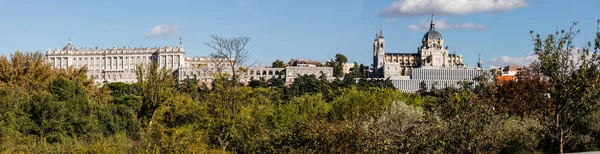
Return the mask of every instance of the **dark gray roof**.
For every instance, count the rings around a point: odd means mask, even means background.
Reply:
[[[441,39],[439,40],[443,39],[443,38],[440,32],[439,32],[432,28],[433,29],[431,29],[424,35],[423,40],[428,40],[437,39]]]
[[[423,41],[433,39],[433,40],[437,39],[442,40],[443,38],[440,32],[436,31],[435,28],[434,20],[434,16],[432,13],[432,20],[431,18],[430,28],[428,32],[424,35],[423,40]]]
[[[67,51],[71,51],[76,50],[76,48],[71,42],[70,40],[67,45],[63,47],[63,50]]]

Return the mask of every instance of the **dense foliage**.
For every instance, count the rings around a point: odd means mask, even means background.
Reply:
[[[286,64],[282,61],[278,59],[276,61],[272,63],[272,67],[275,68],[285,68],[286,66]]]
[[[425,86],[415,94],[402,93],[395,89],[389,80],[364,79],[362,67],[357,65],[345,79],[331,81],[311,75],[300,76],[290,85],[286,86],[283,80],[276,79],[267,81],[263,79],[252,80],[247,87],[223,78],[218,78],[210,86],[199,84],[197,78],[178,81],[166,69],[159,69],[156,65],[138,66],[137,73],[140,82],[133,84],[111,83],[100,86],[94,84],[86,76],[86,68],[52,70],[40,53],[15,53],[9,57],[0,57],[0,151],[7,153],[249,153],[543,153],[600,150],[600,122],[598,106],[599,77],[597,52],[600,42],[597,38],[593,50],[591,46],[582,47],[580,57],[563,54],[569,45],[564,46],[557,43],[570,41],[572,37],[562,37],[571,33],[554,34],[544,38],[534,36],[535,48],[541,60],[532,64],[517,75],[517,81],[463,82],[460,87],[429,91]],[[563,70],[563,73],[548,70]]]

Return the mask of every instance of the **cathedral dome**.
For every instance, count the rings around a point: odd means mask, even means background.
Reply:
[[[67,51],[71,51],[76,50],[76,47],[72,44],[70,40],[69,40],[68,44],[63,47],[63,50]]]
[[[436,31],[435,29],[434,16],[432,15],[431,23],[430,24],[430,28],[428,32],[424,35],[423,40],[423,41],[430,40],[443,40],[443,38],[440,32]]]
[[[423,40],[442,40],[443,38],[440,32],[439,32],[434,29],[432,29],[426,33],[423,38]]]

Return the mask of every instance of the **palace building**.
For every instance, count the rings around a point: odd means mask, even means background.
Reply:
[[[463,59],[461,55],[454,54],[449,53],[448,46],[445,46],[442,34],[435,29],[434,16],[432,15],[429,31],[425,33],[421,41],[421,46],[417,48],[417,53],[386,53],[385,48],[385,42],[382,30],[377,34],[373,44],[373,68],[371,76],[378,78],[390,78],[396,87],[405,92],[416,92],[419,88],[419,83],[424,82],[429,87],[443,88],[449,86],[456,86],[459,81],[471,81],[476,76],[483,74],[481,59],[479,60],[477,68],[469,67],[463,63]]]
[[[114,82],[134,83],[137,82],[136,69],[138,65],[146,66],[147,64],[156,63],[159,67],[168,69],[173,71],[173,74],[177,79],[182,80],[190,78],[197,79],[201,82],[212,82],[214,73],[219,72],[232,74],[229,69],[223,69],[229,67],[227,59],[210,57],[195,57],[191,58],[186,56],[183,44],[180,37],[180,44],[176,47],[169,46],[165,47],[127,47],[119,48],[115,47],[107,49],[93,48],[81,48],[77,49],[70,40],[63,48],[49,49],[46,54],[46,61],[51,64],[53,68],[64,69],[71,67],[81,68],[87,65],[88,69],[87,76],[99,84]],[[267,79],[280,78],[284,79],[289,82],[293,82],[296,75],[314,74],[317,76],[325,75],[332,78],[333,70],[331,67],[324,67],[294,66],[283,68],[249,68],[247,72],[241,74],[240,81],[246,82],[253,78],[263,78]]]

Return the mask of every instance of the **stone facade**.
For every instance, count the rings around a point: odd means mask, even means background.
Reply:
[[[355,63],[344,63],[342,69],[343,73],[346,74],[350,73],[351,69],[354,67]]]
[[[287,66],[291,66],[306,67],[315,67],[321,64],[319,63],[321,62],[311,60],[299,59],[292,59],[288,62]]]
[[[385,42],[382,31],[377,34],[373,44],[373,68],[371,76],[378,78],[390,78],[396,87],[405,92],[413,92],[417,91],[421,82],[425,82],[430,89],[433,85],[437,85],[437,88],[442,88],[450,86],[456,86],[459,81],[472,81],[473,77],[484,74],[481,68],[482,63],[480,59],[478,63],[478,68],[469,67],[463,63],[462,56],[455,53],[449,54],[448,46],[444,46],[444,40],[440,32],[436,31],[433,16],[432,17],[429,31],[425,33],[421,41],[421,46],[417,48],[417,53],[385,53]]]
[[[328,78],[333,78],[333,67],[327,67],[305,66],[288,66],[284,68],[250,68],[246,73],[242,75],[241,82],[247,82],[251,79],[258,79],[262,78],[266,80],[275,79],[273,78],[285,79],[286,82],[293,82],[296,77],[304,75],[315,75],[317,78],[324,74]]]
[[[450,54],[447,46],[444,47],[444,40],[441,34],[435,30],[435,24],[432,16],[432,18],[429,31],[423,37],[421,46],[417,48],[417,53],[385,53],[385,42],[382,31],[380,30],[379,34],[376,34],[376,38],[373,45],[373,72],[375,77],[385,77],[383,78],[398,76],[410,76],[413,68],[423,67],[424,66],[447,67],[461,67],[465,66],[462,60],[462,56],[455,53],[454,54]]]
[[[191,78],[195,78],[202,82],[212,82],[214,74],[218,72],[231,74],[229,62],[227,58],[199,57],[195,57],[191,58],[186,56],[184,48],[180,37],[180,44],[176,47],[169,46],[165,47],[146,47],[132,48],[130,47],[102,49],[96,48],[82,48],[78,49],[69,41],[67,45],[63,48],[49,49],[46,54],[46,61],[54,67],[52,68],[65,69],[72,67],[80,68],[86,66],[88,67],[88,78],[92,78],[95,82],[100,84],[114,82],[134,83],[138,81],[135,71],[138,65],[146,65],[152,63],[158,63],[159,67],[168,69],[173,71],[173,75],[180,80]],[[284,78],[289,82],[293,82],[296,75],[313,74],[317,76],[324,74],[331,78],[334,70],[330,67],[302,66],[294,66],[283,68],[249,68],[248,71],[240,76],[241,82],[249,81],[251,77],[257,78],[264,77],[267,79],[276,78]]]
[[[76,49],[70,40],[63,49],[57,48],[53,50],[49,48],[46,54],[46,60],[55,68],[65,69],[69,67],[74,67],[78,68],[86,66],[88,67],[88,77],[93,78],[96,83],[117,82],[133,83],[138,81],[135,74],[136,66],[139,65],[144,65],[152,63],[158,63],[160,67],[164,67],[172,70],[176,70],[185,65],[185,53],[182,45],[175,47],[170,46],[161,48],[157,47],[144,47],[136,48],[126,47],[120,48],[114,47],[109,49],[89,48],[84,48]]]

